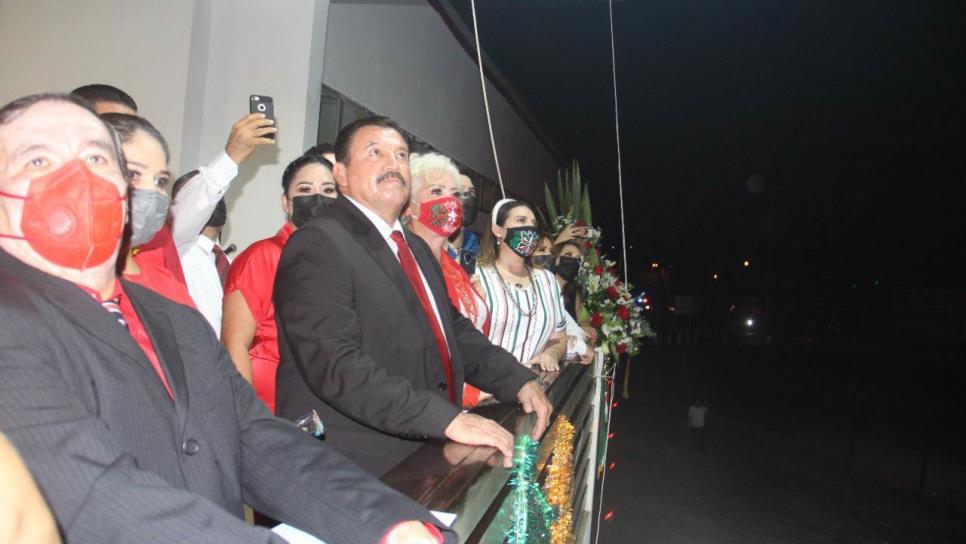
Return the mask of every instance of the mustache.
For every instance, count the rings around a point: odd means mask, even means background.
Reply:
[[[396,179],[400,183],[405,186],[407,184],[399,172],[388,172],[379,176],[376,180],[377,184],[389,179]]]

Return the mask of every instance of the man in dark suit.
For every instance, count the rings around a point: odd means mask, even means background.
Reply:
[[[513,436],[494,421],[460,411],[463,379],[507,402],[519,401],[526,411],[538,414],[532,434],[538,438],[546,428],[552,407],[531,372],[481,334],[450,305],[440,265],[425,243],[400,225],[398,216],[410,197],[409,148],[398,127],[388,118],[372,117],[359,120],[342,129],[336,141],[336,163],[333,170],[341,194],[336,202],[291,237],[282,254],[274,291],[282,358],[277,375],[277,413],[291,419],[313,408],[320,413],[326,428],[326,440],[368,471],[381,476],[426,440],[447,438],[460,443],[495,447],[503,453],[506,467],[512,462]]]
[[[105,125],[78,99],[63,95],[42,95],[23,98],[0,109],[0,147],[10,162],[0,167],[0,429],[18,449],[48,502],[66,542],[284,542],[264,529],[242,522],[242,503],[331,542],[427,543],[444,541],[427,510],[387,488],[330,448],[271,415],[240,376],[199,313],[115,276],[127,192],[118,145]],[[447,530],[446,541],[455,541],[455,535]]]

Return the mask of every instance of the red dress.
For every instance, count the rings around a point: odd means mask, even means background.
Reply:
[[[252,384],[258,396],[274,414],[275,410],[275,384],[276,372],[280,359],[274,306],[272,301],[274,281],[283,248],[295,228],[287,222],[275,236],[255,242],[233,260],[227,278],[224,293],[226,297],[231,293],[237,290],[241,292],[256,323],[256,331],[248,352],[252,366]]]

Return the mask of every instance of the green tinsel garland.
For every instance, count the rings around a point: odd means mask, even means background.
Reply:
[[[551,535],[551,525],[555,520],[556,516],[553,508],[547,501],[534,475],[539,443],[533,440],[527,435],[522,435],[515,444],[515,457],[513,470],[509,483],[512,488],[512,524],[505,541],[509,544],[549,544]]]

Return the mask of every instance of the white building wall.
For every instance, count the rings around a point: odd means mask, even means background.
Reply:
[[[323,76],[325,84],[374,112],[391,117],[412,133],[445,154],[457,159],[490,179],[497,179],[487,128],[478,68],[436,11],[428,3],[419,1],[381,2],[333,2],[330,7]],[[553,156],[494,86],[489,84],[487,91],[505,186],[537,205],[543,204],[543,183],[555,179],[559,166]]]
[[[53,0],[0,0],[0,103],[4,104],[21,96],[48,91],[67,92],[81,85],[91,83],[108,83],[123,89],[135,98],[143,115],[152,121],[168,140],[173,153],[172,167],[179,164],[193,6],[193,0],[138,1],[116,0],[81,0],[68,2]]]
[[[431,6],[420,0],[328,4],[330,0],[0,0],[0,104],[37,91],[68,91],[77,86],[94,82],[114,84],[136,98],[141,114],[157,126],[168,140],[172,151],[171,170],[182,173],[207,163],[223,148],[231,125],[247,111],[248,95],[255,93],[274,97],[279,130],[277,147],[260,150],[243,166],[227,197],[230,217],[224,238],[242,248],[275,232],[284,220],[279,204],[281,174],[287,162],[316,142],[321,85],[326,84],[370,109],[393,118],[423,140],[495,181],[496,177],[487,132],[477,67]],[[558,167],[551,154],[492,85],[488,90],[506,187],[536,203],[542,203],[542,184],[553,177]]]
[[[260,149],[242,169],[228,196],[230,218],[225,238],[241,247],[274,233],[284,220],[279,204],[281,174],[287,162],[315,143],[321,90],[322,59],[328,0],[78,0],[69,2],[54,0],[1,0],[0,5],[0,104],[37,91],[67,91],[86,83],[109,83],[125,90],[137,100],[141,114],[157,126],[169,142],[172,152],[171,170],[183,173],[211,160],[223,148],[231,125],[248,111],[248,96],[254,93],[274,96],[280,133],[275,149]]]

